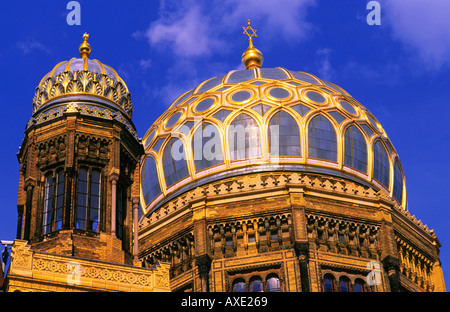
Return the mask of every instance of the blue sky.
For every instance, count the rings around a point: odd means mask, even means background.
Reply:
[[[113,67],[126,82],[131,92],[134,106],[134,122],[141,137],[160,114],[182,93],[193,88],[206,79],[224,74],[233,69],[242,69],[240,58],[248,43],[241,30],[249,18],[258,32],[254,44],[265,56],[263,67],[284,67],[288,69],[305,71],[341,86],[372,112],[382,124],[399,154],[406,177],[410,212],[436,232],[442,244],[441,255],[445,278],[450,277],[450,213],[447,198],[450,182],[449,158],[450,146],[449,114],[450,110],[450,29],[447,22],[450,15],[450,1],[400,0],[379,1],[381,9],[381,25],[368,26],[366,0],[326,1],[322,0],[174,1],[81,1],[81,25],[69,26],[66,21],[68,1],[48,1],[2,1],[0,24],[2,47],[0,54],[1,97],[0,132],[0,162],[3,167],[0,182],[0,239],[11,240],[15,239],[17,216],[16,204],[19,166],[16,155],[23,139],[26,122],[31,115],[34,92],[41,78],[59,62],[78,56],[78,49],[84,32],[90,33],[91,56]]]

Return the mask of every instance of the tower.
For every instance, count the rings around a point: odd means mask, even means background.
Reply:
[[[133,110],[130,93],[125,83],[112,67],[90,58],[91,48],[88,42],[89,34],[84,34],[82,43],[79,48],[80,57],[61,62],[43,77],[36,89],[33,101],[33,114],[27,124],[23,141],[17,156],[20,164],[20,178],[18,196],[18,208],[19,214],[17,238],[28,242],[33,250],[131,265],[137,258],[133,225],[137,223],[139,184],[138,165],[143,150],[131,118]]]
[[[170,262],[171,287],[173,291],[281,291],[286,292],[357,291],[446,291],[439,256],[440,243],[434,232],[409,213],[405,179],[399,156],[386,132],[370,111],[339,86],[304,72],[290,70],[281,67],[262,68],[263,56],[252,44],[257,32],[249,24],[243,31],[249,38],[249,48],[241,55],[245,70],[235,70],[207,80],[178,97],[167,110],[152,124],[143,138],[145,152],[140,169],[141,204],[144,213],[139,230],[139,257],[147,268],[160,261]]]

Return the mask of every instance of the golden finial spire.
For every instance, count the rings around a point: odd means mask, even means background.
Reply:
[[[89,34],[85,33],[84,32],[83,39],[83,43],[79,46],[80,56],[82,58],[88,58],[92,49],[88,42]]]
[[[256,67],[260,68],[262,64],[264,59],[262,53],[257,49],[253,46],[253,37],[257,37],[256,33],[257,31],[258,30],[252,28],[251,25],[250,20],[248,20],[248,26],[246,27],[241,27],[245,30],[244,31],[243,33],[247,35],[249,38],[249,46],[246,51],[242,54],[241,60],[244,65],[246,69],[252,69]],[[251,33],[247,32],[251,30]]]

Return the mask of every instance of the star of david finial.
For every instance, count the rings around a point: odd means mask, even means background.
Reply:
[[[248,26],[246,27],[242,26],[242,27],[244,30],[243,34],[246,34],[249,38],[249,42],[252,43],[252,37],[257,37],[257,33],[256,35],[257,30],[252,28],[250,20],[248,20]],[[250,31],[251,33],[248,32]]]
[[[263,57],[261,52],[253,46],[253,37],[258,37],[256,33],[257,31],[258,30],[252,28],[251,25],[250,20],[248,20],[248,26],[246,27],[242,27],[244,30],[243,34],[247,35],[249,39],[249,46],[242,55],[241,60],[244,65],[246,69],[261,68],[262,63],[264,58]]]

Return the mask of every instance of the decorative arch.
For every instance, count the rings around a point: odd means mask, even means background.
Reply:
[[[377,139],[373,146],[373,155],[374,159],[373,164],[373,178],[379,182],[388,189],[389,187],[389,183],[390,165],[388,156],[387,151],[384,145],[380,139]]]
[[[337,133],[331,121],[324,116],[320,114],[318,114],[311,119],[308,124],[308,157],[336,162],[338,161]]]
[[[367,143],[361,131],[354,125],[350,125],[350,126],[346,128],[344,135],[344,165],[365,173],[367,174],[368,168],[368,160]]]
[[[228,137],[228,142],[230,161],[261,157],[262,153],[260,131],[259,127],[255,119],[246,113],[242,113],[237,115],[230,124],[227,131]]]
[[[301,134],[299,126],[295,118],[289,113],[283,110],[279,110],[272,116],[270,118],[268,125],[269,156],[302,156],[301,143]]]
[[[189,171],[186,156],[185,146],[181,140],[182,139],[171,137],[167,142],[164,148],[161,159],[164,176],[167,188],[179,181],[189,176]]]
[[[213,124],[209,122],[202,122],[198,128],[193,132],[191,143],[194,163],[196,171],[200,171],[204,169],[208,168],[224,163],[222,140],[219,128]]]

